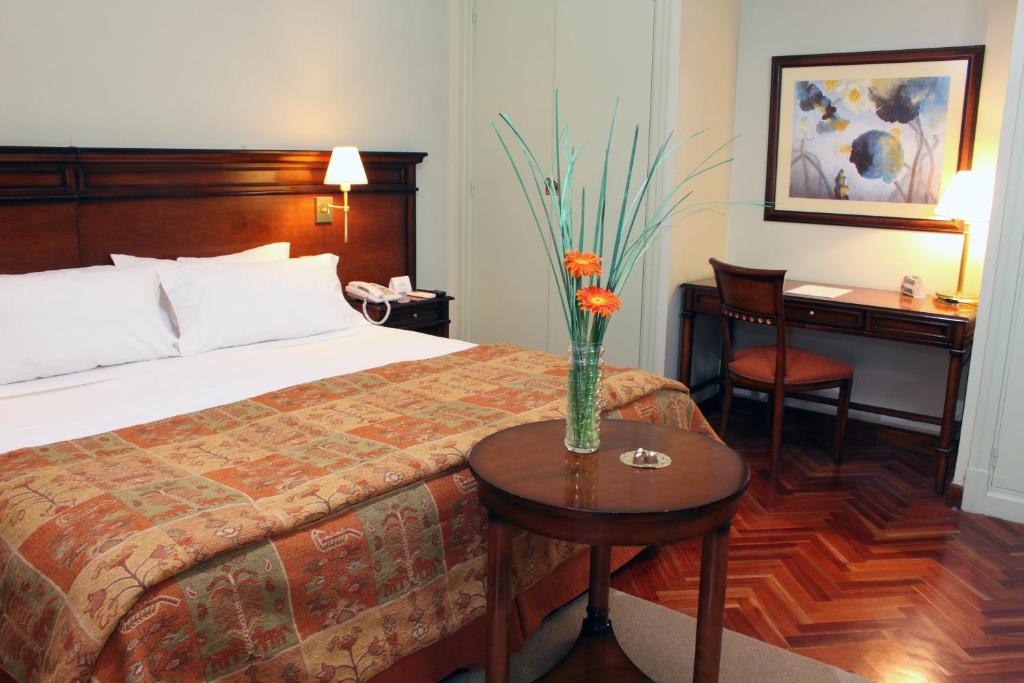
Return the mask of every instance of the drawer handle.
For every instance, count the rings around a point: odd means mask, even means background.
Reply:
[[[417,313],[413,313],[412,316],[413,319],[417,319],[419,316],[419,314]]]
[[[813,317],[815,315],[815,311],[813,310],[809,310],[809,316]]]

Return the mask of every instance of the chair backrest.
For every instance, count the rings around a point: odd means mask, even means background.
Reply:
[[[729,317],[767,325],[784,324],[784,312],[782,296],[786,270],[767,270],[748,268],[731,265],[713,258],[708,261],[713,267],[718,288],[722,313]]]
[[[749,268],[731,265],[712,258],[708,260],[714,270],[720,301],[720,310],[722,315],[723,349],[726,363],[733,361],[732,327],[731,320],[740,320],[761,325],[774,326],[776,330],[776,383],[781,384],[785,375],[785,349],[786,345],[785,314],[783,298],[785,270],[769,270]]]

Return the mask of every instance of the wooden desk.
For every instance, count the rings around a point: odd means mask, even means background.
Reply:
[[[955,463],[954,432],[956,421],[956,407],[963,371],[969,359],[975,330],[976,307],[950,305],[932,298],[916,299],[901,296],[894,291],[827,285],[853,290],[834,299],[785,295],[785,313],[788,326],[948,349],[949,353],[944,401],[941,417],[851,402],[852,409],[938,425],[940,429],[935,475],[935,491],[942,494]],[[680,366],[680,380],[690,386],[695,315],[719,316],[719,299],[714,277],[681,284],[683,297]],[[690,387],[696,390],[722,380],[720,375]],[[805,395],[801,398],[835,405],[835,399]],[[786,292],[804,284],[821,284],[786,280]]]

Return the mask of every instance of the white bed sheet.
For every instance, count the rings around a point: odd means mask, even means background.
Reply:
[[[18,448],[41,445],[93,435],[229,403],[290,386],[406,360],[427,359],[471,347],[471,343],[389,328],[364,325],[347,330],[298,339],[223,349],[192,356],[170,358],[91,370],[73,374],[0,386],[0,454]]]

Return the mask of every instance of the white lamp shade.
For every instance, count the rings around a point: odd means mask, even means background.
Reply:
[[[943,218],[963,220],[970,223],[979,222],[988,222],[990,217],[995,175],[991,171],[974,170],[963,170],[956,173],[948,187],[943,192],[934,210],[935,215]]]
[[[367,184],[367,178],[357,147],[351,146],[341,146],[333,148],[331,156],[324,180],[324,184],[347,186],[357,184]]]

